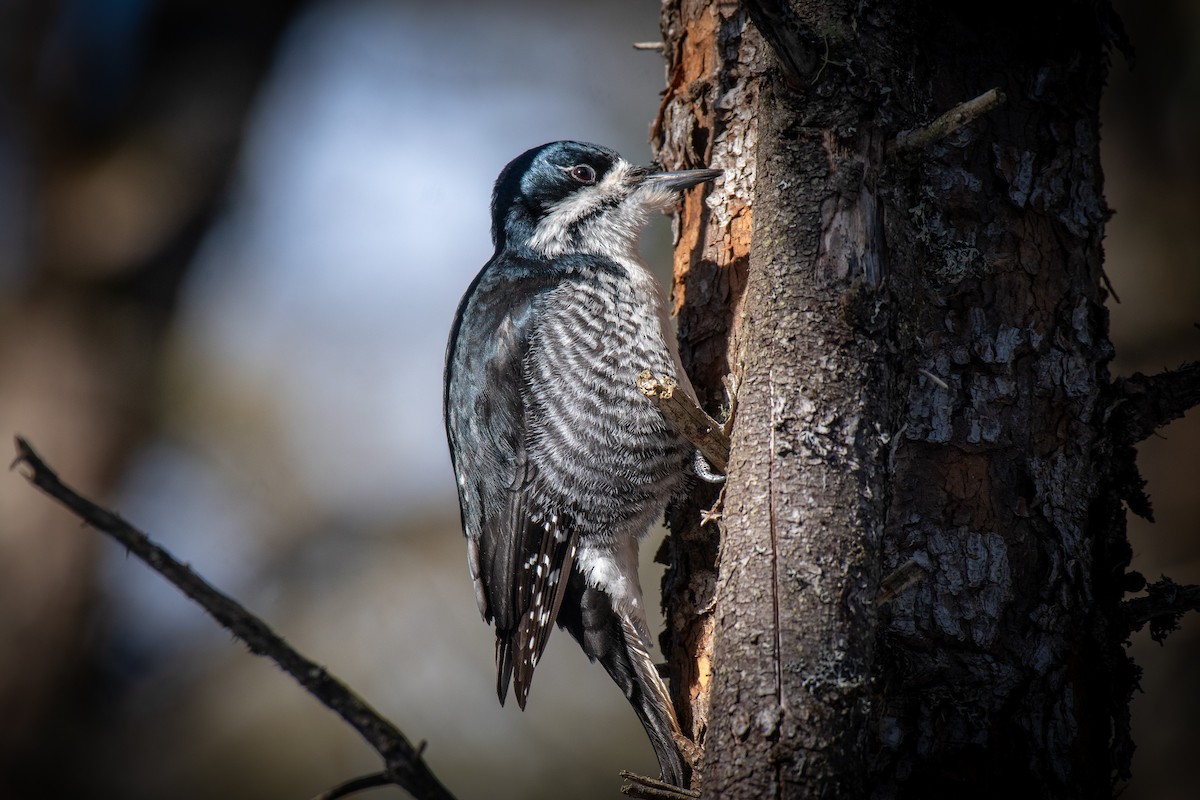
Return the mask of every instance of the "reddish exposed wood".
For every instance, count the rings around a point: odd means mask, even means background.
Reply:
[[[663,28],[669,79],[660,112],[651,131],[657,158],[669,169],[713,165],[726,173],[713,187],[693,190],[686,194],[678,221],[673,302],[681,337],[681,355],[701,402],[718,419],[724,400],[723,379],[736,369],[737,341],[734,337],[745,287],[753,220],[750,203],[754,182],[753,143],[756,137],[755,94],[763,42],[735,4],[690,0],[664,7]],[[708,694],[711,684],[712,611],[716,588],[717,526],[701,524],[701,512],[716,503],[717,490],[708,486],[691,501],[672,511],[672,534],[659,557],[673,566],[664,581],[664,605],[669,627],[663,641],[683,729],[701,743],[708,727]]]

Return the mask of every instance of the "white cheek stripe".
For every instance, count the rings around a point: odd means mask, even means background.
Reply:
[[[555,206],[537,226],[530,240],[530,247],[550,257],[561,255],[571,247],[571,236],[576,224],[580,219],[603,203],[622,198],[626,193],[625,184],[633,165],[621,158],[613,166],[599,183],[578,190]]]

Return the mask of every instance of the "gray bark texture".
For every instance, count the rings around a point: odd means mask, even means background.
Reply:
[[[728,172],[706,199],[688,195],[679,220],[674,299],[685,361],[702,400],[718,412],[725,373],[737,376],[740,395],[720,525],[695,522],[715,498],[708,488],[673,514],[664,588],[669,628],[663,639],[683,726],[704,748],[698,783],[705,798],[912,797],[1099,797],[1129,773],[1128,700],[1138,674],[1121,647],[1130,632],[1120,598],[1145,583],[1129,567],[1123,506],[1148,514],[1132,444],[1164,420],[1151,415],[1131,424],[1127,383],[1110,380],[1101,240],[1109,212],[1103,200],[1098,113],[1111,48],[1124,45],[1108,3],[1049,0],[1002,5],[925,2],[669,2],[662,11],[668,86],[652,135],[660,160],[670,169],[712,165]],[[938,116],[996,87],[1003,102],[960,126]],[[882,599],[880,581],[904,567],[921,579]]]

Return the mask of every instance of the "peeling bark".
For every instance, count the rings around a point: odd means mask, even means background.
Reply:
[[[671,170],[711,164],[726,171],[716,190],[705,199],[699,190],[687,193],[677,224],[673,304],[679,327],[681,354],[700,399],[715,416],[724,398],[722,379],[731,372],[739,350],[737,333],[745,289],[753,222],[751,203],[755,182],[758,78],[765,69],[766,45],[734,3],[716,4],[692,0],[664,5],[663,30],[669,84],[651,135],[659,161]],[[708,488],[701,497],[672,511],[672,533],[659,557],[670,566],[664,585],[667,632],[662,637],[683,730],[700,742],[708,725],[718,533],[715,525],[699,526],[700,509],[713,506],[717,492]]]

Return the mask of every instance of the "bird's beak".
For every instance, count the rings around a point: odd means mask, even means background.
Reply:
[[[680,191],[705,182],[711,181],[724,174],[724,170],[712,169],[694,169],[677,171],[652,173],[644,179],[643,185]]]

